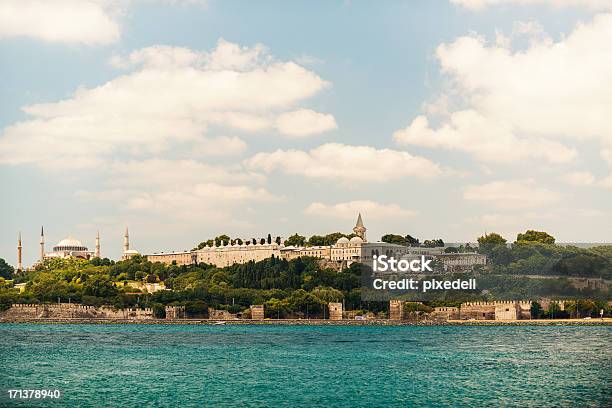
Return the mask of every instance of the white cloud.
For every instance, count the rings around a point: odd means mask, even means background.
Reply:
[[[218,136],[220,137],[207,138],[197,142],[193,146],[193,147],[189,152],[192,157],[196,157],[226,156],[237,155],[242,153],[246,150],[247,144],[241,139],[237,137]]]
[[[311,215],[326,217],[349,219],[354,219],[356,214],[360,213],[368,219],[378,219],[401,218],[412,217],[418,214],[414,211],[405,209],[396,204],[385,204],[367,200],[357,200],[353,201],[345,202],[330,205],[319,202],[315,202],[311,204],[305,209],[305,213]]]
[[[501,43],[489,44],[481,37],[471,36],[460,37],[451,44],[443,44],[438,47],[436,55],[450,84],[443,92],[456,100],[455,105],[463,107],[441,119],[441,123],[432,128],[427,117],[419,116],[406,128],[396,132],[395,139],[400,143],[459,150],[473,154],[478,160],[495,161],[509,161],[524,158],[541,159],[552,163],[569,162],[576,154],[574,149],[565,145],[589,139],[597,140],[609,149],[612,145],[612,122],[608,119],[612,104],[612,53],[607,51],[612,40],[612,14],[599,14],[590,23],[577,25],[573,32],[556,42],[547,38],[534,40],[525,50],[514,51]]]
[[[599,185],[605,188],[609,188],[612,189],[612,174],[610,174],[610,175],[599,181]]]
[[[393,135],[395,141],[404,145],[416,145],[434,148],[441,148],[466,152],[472,154],[479,160],[485,162],[511,162],[526,158],[541,159],[553,163],[563,163],[575,159],[576,151],[560,143],[540,138],[536,139],[520,138],[513,133],[510,124],[499,122],[483,116],[475,110],[466,110],[452,113],[448,121],[436,129],[432,129],[426,116],[417,116],[409,126],[404,129],[396,131]]]
[[[408,177],[429,178],[442,175],[443,171],[440,166],[424,158],[412,155],[406,152],[387,149],[378,149],[367,146],[355,146],[333,143],[327,143],[308,151],[279,149],[270,153],[259,153],[244,162],[250,168],[263,171],[269,173],[276,170],[280,170],[288,174],[300,175],[311,178],[319,178],[335,180],[342,182],[350,181],[354,182],[363,181],[367,182],[376,181],[384,182]]]
[[[264,46],[243,47],[221,40],[211,52],[200,52],[184,48],[155,46],[133,52],[129,57],[116,59],[114,63],[134,70],[102,85],[89,89],[80,89],[71,97],[65,100],[28,106],[22,109],[32,118],[6,127],[0,137],[0,164],[34,164],[46,167],[72,168],[93,167],[118,156],[143,157],[160,154],[178,145],[198,144],[211,125],[253,132],[273,129],[276,117],[288,110],[293,111],[298,103],[324,89],[329,84],[312,72],[292,62],[275,61],[266,51]],[[332,115],[314,114],[319,123],[309,124],[304,120],[299,126],[312,132],[328,125]],[[232,142],[235,148],[241,148],[236,141],[220,140],[225,144]]]
[[[589,172],[583,172],[573,172],[565,174],[562,178],[565,182],[571,185],[576,186],[585,186],[592,185],[595,181],[594,175]]]
[[[209,222],[230,219],[236,208],[257,203],[279,202],[283,197],[275,196],[261,186],[265,179],[260,175],[246,172],[230,166],[215,166],[193,160],[149,159],[141,161],[113,162],[99,172],[104,178],[99,185],[94,186],[95,190],[82,190],[77,192],[77,198],[86,201],[109,201],[123,211],[137,211],[149,214],[161,214],[167,219],[177,218],[182,219],[193,217],[193,223]]]
[[[107,44],[115,42],[120,38],[120,28],[117,21],[118,8],[119,2],[95,0],[1,0],[0,5],[0,38],[13,37],[30,37],[50,42],[73,43],[80,43],[90,45]]]
[[[336,122],[332,115],[319,113],[308,109],[301,109],[296,111],[283,113],[276,118],[276,126],[281,134],[291,137],[299,138],[321,133],[338,128]]]
[[[601,156],[611,167],[612,165],[612,149],[603,149],[601,152]]]
[[[480,185],[472,185],[465,188],[463,196],[465,200],[478,202],[490,206],[507,209],[521,209],[541,207],[558,201],[561,197],[559,193],[540,187],[536,186],[532,180],[520,180],[516,181],[496,181]]]
[[[567,7],[579,7],[594,10],[612,10],[612,3],[608,0],[449,0],[454,4],[460,5],[467,8],[477,10],[483,9],[490,6],[507,5],[548,5],[556,8]]]

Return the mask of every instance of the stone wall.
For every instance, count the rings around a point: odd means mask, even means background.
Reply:
[[[108,306],[103,306],[99,308],[78,304],[64,303],[58,304],[13,304],[10,309],[0,314],[0,317],[10,319],[41,319],[46,318],[51,319],[92,318],[115,319],[134,319],[138,320],[153,319],[153,314],[152,309],[148,308],[142,309],[136,308],[118,309]]]
[[[466,320],[472,319],[479,320],[513,320],[530,319],[531,315],[531,301],[483,301],[481,302],[468,302],[461,304],[460,313],[460,318]]]
[[[459,319],[459,308],[455,307],[436,307],[431,314],[431,318],[434,320],[441,320],[445,321],[450,320],[455,320]]]
[[[166,319],[171,320],[180,319],[184,319],[185,317],[185,306],[167,306],[165,307]]]
[[[342,303],[330,303],[328,304],[329,314],[329,319],[332,320],[342,320],[343,318],[343,307]]]
[[[495,304],[492,302],[468,302],[461,304],[460,312],[460,318],[466,320],[472,319],[479,320],[495,320]]]
[[[389,316],[390,320],[403,320],[404,315],[403,306],[404,302],[400,300],[390,300],[389,311]]]
[[[251,315],[251,319],[254,320],[264,320],[265,316],[264,310],[264,306],[262,305],[251,305],[250,307]]]
[[[226,310],[219,310],[211,308],[208,309],[209,315],[209,319],[214,320],[233,320],[237,319],[237,318],[236,314],[233,314]]]

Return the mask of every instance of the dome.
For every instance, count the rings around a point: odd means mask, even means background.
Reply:
[[[123,252],[125,253],[123,254],[139,254],[139,252],[135,250],[131,249]]]
[[[57,244],[53,249],[54,252],[67,251],[87,251],[88,249],[78,240],[70,236],[57,243]]]
[[[356,236],[354,237],[352,237],[349,242],[352,244],[359,244],[365,242],[360,237]]]
[[[349,241],[346,237],[342,237],[337,240],[336,244],[345,244],[349,243]]]
[[[78,240],[70,236],[66,238],[57,243],[56,246],[61,247],[83,247],[82,243]]]

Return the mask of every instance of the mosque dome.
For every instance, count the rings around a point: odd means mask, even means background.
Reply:
[[[70,236],[57,243],[53,250],[56,251],[87,251],[87,247],[83,246],[83,244],[78,240]]]
[[[346,237],[342,237],[337,240],[336,244],[345,244],[349,243],[349,241]]]
[[[364,242],[363,239],[357,236],[353,237],[352,237],[349,242],[352,244],[359,244]]]
[[[130,249],[131,250],[124,251],[124,254],[136,255],[140,253],[136,250]]]

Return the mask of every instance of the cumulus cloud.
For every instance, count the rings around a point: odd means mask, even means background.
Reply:
[[[601,152],[601,156],[611,167],[612,165],[612,149],[603,149]]]
[[[413,217],[417,214],[415,211],[404,209],[396,204],[385,204],[368,200],[357,200],[333,204],[326,204],[319,202],[311,203],[305,210],[305,214],[326,217],[349,219],[354,219],[356,214],[360,213],[369,219],[381,219]]]
[[[563,180],[567,183],[574,186],[585,186],[592,185],[595,181],[594,175],[589,172],[572,172],[564,175]]]
[[[78,43],[90,45],[109,44],[117,41],[120,36],[120,29],[117,19],[120,2],[93,0],[3,0],[0,4],[0,38],[13,37],[28,37],[50,42],[73,43]]]
[[[326,143],[309,151],[280,149],[269,153],[263,152],[257,154],[245,161],[247,167],[268,173],[278,170],[288,174],[300,175],[305,177],[336,180],[343,182],[349,181],[354,182],[363,181],[367,182],[396,180],[406,177],[429,178],[443,175],[443,169],[437,164],[427,159],[404,152],[390,149],[378,149],[367,146],[356,146],[334,143]]]
[[[93,167],[116,156],[143,157],[160,154],[177,145],[202,142],[203,136],[211,125],[251,132],[273,129],[276,117],[282,118],[287,111],[295,113],[295,105],[316,94],[329,85],[315,73],[292,62],[275,61],[263,46],[244,47],[221,40],[211,52],[201,52],[185,48],[155,46],[136,51],[124,58],[116,58],[113,64],[125,67],[131,71],[102,85],[89,89],[79,89],[68,99],[56,102],[36,104],[22,108],[31,118],[6,127],[0,137],[0,164],[34,164],[46,167]],[[313,133],[330,127],[329,121],[335,123],[331,115],[313,113],[299,114],[293,131]],[[236,140],[221,140],[232,143],[234,148],[241,148]],[[291,128],[291,120],[283,119],[283,126]]]
[[[480,185],[473,185],[467,186],[464,190],[463,196],[465,200],[479,202],[488,206],[506,209],[523,209],[540,207],[551,204],[560,200],[561,196],[559,193],[538,186],[531,180],[515,180],[513,181],[496,181]]]
[[[579,7],[594,10],[612,10],[612,3],[608,0],[449,0],[454,4],[460,5],[467,8],[477,10],[483,9],[490,6],[507,5],[546,5],[558,8],[565,7]]]
[[[85,189],[77,192],[77,197],[85,201],[109,201],[124,211],[134,210],[150,214],[162,214],[166,218],[184,218],[195,217],[193,222],[228,220],[233,211],[246,205],[281,201],[283,197],[274,195],[260,185],[266,180],[261,175],[245,172],[238,167],[216,166],[194,160],[148,159],[140,161],[114,162],[107,165],[103,172],[105,179],[95,186],[95,190]]]
[[[599,181],[599,185],[605,188],[608,188],[612,189],[612,174],[610,174],[610,175],[606,177]]]
[[[591,22],[577,25],[573,32],[556,42],[547,38],[533,41],[526,50],[515,51],[502,43],[489,44],[479,36],[463,36],[450,44],[442,44],[437,48],[436,55],[450,84],[443,92],[456,99],[461,108],[440,119],[436,126],[431,126],[428,117],[418,116],[407,127],[396,132],[395,139],[398,143],[459,150],[472,154],[479,160],[494,161],[509,161],[521,158],[533,158],[555,163],[571,161],[577,153],[569,144],[588,139],[596,140],[609,149],[612,144],[612,122],[608,119],[612,101],[612,53],[607,52],[612,36],[612,14],[595,15]]]
[[[407,127],[393,133],[394,140],[400,144],[409,145],[416,145],[434,148],[442,148],[470,153],[480,161],[489,162],[510,162],[526,158],[540,159],[553,163],[562,163],[572,161],[577,154],[575,150],[567,147],[560,143],[542,138],[531,139],[518,137],[512,130],[511,125],[485,117],[476,110],[467,110],[451,113],[449,120],[436,129],[431,128],[427,117],[420,115]]]
[[[276,118],[276,126],[280,133],[290,137],[300,138],[329,131],[337,128],[336,121],[332,115],[319,113],[308,109],[301,109],[296,111],[283,113]]]

